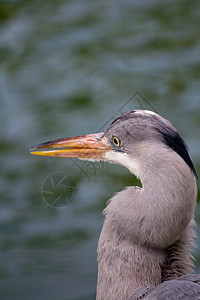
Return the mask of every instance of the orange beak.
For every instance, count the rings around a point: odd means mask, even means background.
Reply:
[[[103,133],[95,133],[97,134],[92,134],[61,139],[56,140],[47,142],[31,147],[27,150],[32,154],[45,156],[60,157],[73,157],[85,159],[103,159],[106,152],[112,149],[111,146],[107,145],[103,137]],[[52,150],[47,148],[55,148]]]

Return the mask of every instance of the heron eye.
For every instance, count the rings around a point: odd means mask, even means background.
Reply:
[[[119,147],[121,143],[120,139],[118,137],[114,136],[113,135],[112,140],[115,146]]]

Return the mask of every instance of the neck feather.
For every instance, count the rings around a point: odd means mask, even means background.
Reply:
[[[143,186],[141,189],[136,187],[129,187],[114,196],[110,201],[104,212],[106,217],[99,241],[98,250],[98,274],[97,299],[118,299],[126,299],[140,288],[155,286],[163,281],[187,274],[190,270],[191,266],[191,257],[187,251],[192,242],[192,234],[193,216],[196,198],[196,184],[194,176],[190,169],[174,151],[174,156],[170,155],[171,162],[166,155],[164,159],[153,162],[154,168],[147,168],[145,172],[139,174]],[[156,169],[156,174],[152,171]]]

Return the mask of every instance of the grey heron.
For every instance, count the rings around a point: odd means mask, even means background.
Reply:
[[[194,231],[194,213],[197,195],[196,172],[185,143],[178,132],[168,120],[153,112],[146,110],[134,110],[125,113],[116,118],[103,133],[98,133],[51,141],[34,146],[28,149],[32,154],[59,157],[75,157],[88,160],[97,161],[101,160],[121,165],[127,168],[140,179],[142,187],[130,186],[112,197],[104,211],[105,219],[98,245],[98,267],[97,300],[152,299],[200,299],[200,275],[190,274],[193,266],[190,249],[193,245]]]

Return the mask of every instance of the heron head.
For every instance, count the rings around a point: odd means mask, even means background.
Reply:
[[[43,143],[29,148],[30,153],[37,155],[59,157],[75,157],[81,159],[96,161],[102,160],[115,163],[120,164],[126,167],[133,173],[138,175],[139,169],[145,161],[147,165],[153,156],[156,160],[156,155],[160,155],[161,150],[165,148],[175,152],[182,157],[196,175],[195,170],[189,155],[186,145],[176,130],[168,120],[153,112],[145,110],[132,110],[121,115],[114,120],[103,133],[98,133],[61,139]]]

